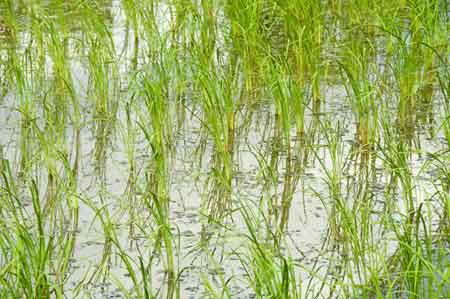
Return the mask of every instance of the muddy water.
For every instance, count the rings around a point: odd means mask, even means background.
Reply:
[[[206,248],[200,245],[206,223],[202,203],[208,194],[205,184],[211,173],[211,158],[214,149],[211,138],[202,134],[202,123],[190,112],[198,109],[188,104],[185,110],[186,118],[181,121],[181,127],[174,135],[174,151],[169,163],[169,184],[171,229],[177,240],[176,261],[180,276],[181,298],[198,298],[204,290],[204,275],[220,285],[220,277],[235,277],[230,288],[234,298],[252,298],[251,290],[243,288],[246,274],[239,261],[233,252],[242,250],[247,231],[240,215],[236,213],[226,223],[227,229],[215,233]],[[104,206],[111,214],[120,242],[132,259],[143,257],[145,261],[153,260],[151,281],[154,289],[161,288],[164,293],[165,277],[163,257],[153,250],[151,238],[153,228],[146,221],[146,212],[138,202],[141,195],[137,194],[137,207],[132,207],[139,215],[138,220],[130,219],[130,203],[126,193],[129,175],[129,166],[123,134],[126,130],[125,102],[128,98],[126,68],[119,69],[123,76],[115,130],[105,148],[104,177],[99,176],[97,171],[98,163],[94,156],[97,139],[93,119],[92,104],[88,96],[89,74],[82,59],[73,59],[71,63],[72,73],[82,109],[81,152],[78,194],[91,200],[99,207]],[[327,235],[329,206],[326,200],[330,200],[323,167],[314,157],[310,157],[301,174],[292,202],[283,250],[290,253],[296,262],[305,267],[298,274],[305,279],[311,279],[307,270],[325,275],[326,265],[334,257],[322,246]],[[232,198],[236,205],[244,203],[257,208],[261,198],[280,195],[283,189],[285,166],[281,161],[278,166],[279,174],[278,183],[266,190],[262,172],[264,167],[258,160],[258,155],[272,155],[274,151],[274,107],[269,102],[254,109],[247,134],[238,134],[234,163],[235,175]],[[100,221],[93,210],[85,204],[80,203],[80,222],[67,290],[68,294],[78,293],[83,296],[110,298],[122,298],[123,292],[112,282],[120,281],[127,290],[133,286],[124,266],[113,250],[109,263],[109,275],[114,278],[101,281],[89,281],[90,276],[97,270],[104,249],[105,237]],[[309,128],[320,122],[330,121],[333,128],[340,128],[339,134],[342,141],[342,157],[349,157],[355,148],[356,119],[346,98],[344,86],[323,84],[323,103],[320,116],[307,111],[305,122]],[[0,143],[4,158],[10,160],[16,174],[19,170],[21,127],[17,92],[12,87],[0,103]],[[416,201],[425,201],[434,191],[432,184],[433,172],[421,172],[427,156],[422,153],[442,150],[446,145],[440,131],[434,138],[430,138],[429,127],[416,127],[414,133],[414,141],[417,152],[413,153],[410,161],[416,185]],[[136,158],[138,186],[144,185],[146,168],[150,157],[148,145],[141,131],[136,128]],[[124,28],[125,20],[118,1],[110,7],[113,36],[117,51],[124,49],[126,36]],[[370,187],[377,201],[382,202],[388,181],[380,159],[376,159],[374,164],[375,178]],[[325,168],[331,168],[331,161],[327,141],[321,134],[317,134],[312,146],[317,149],[317,154],[325,163]],[[344,175],[349,179],[343,184],[349,189],[358,184],[359,161],[357,157],[348,160],[350,164]],[[441,100],[437,95],[433,103],[433,124],[442,124]],[[74,127],[66,128],[66,144],[71,149],[74,144]],[[130,233],[130,221],[138,221],[145,231]],[[127,53],[133,53],[132,43],[128,43]],[[45,173],[38,170],[36,175],[45,177]],[[45,190],[45,179],[41,179],[42,189]],[[204,143],[204,151],[199,151],[199,145]],[[174,112],[174,127],[178,120]],[[286,153],[280,152],[280,161]],[[325,202],[321,201],[318,195],[322,196]],[[215,231],[212,225],[208,230]],[[42,117],[38,111],[37,118]]]
[[[170,170],[171,219],[173,232],[179,239],[177,255],[179,269],[185,269],[180,277],[181,293],[182,298],[196,298],[203,289],[202,273],[209,270],[206,274],[215,279],[217,269],[205,249],[197,248],[202,235],[201,201],[206,195],[204,183],[209,174],[209,163],[212,147],[211,142],[207,143],[205,153],[200,156],[194,154],[198,146],[201,125],[193,118],[185,121],[182,129],[176,136],[175,142],[177,146]],[[165,274],[161,257],[152,251],[148,237],[138,232],[130,240],[128,204],[126,194],[129,167],[124,143],[117,135],[107,149],[104,190],[95,170],[96,161],[93,157],[96,138],[88,125],[81,132],[82,152],[79,194],[91,198],[98,206],[107,205],[112,215],[120,240],[130,256],[136,258],[146,251],[146,258],[154,257],[152,282],[155,287],[164,287]],[[327,207],[317,198],[317,192],[326,198],[328,190],[323,180],[324,174],[320,164],[316,162],[307,166],[295,192],[290,212],[286,248],[292,256],[307,267],[317,267],[315,261],[322,260],[321,265],[326,265],[328,253],[321,248],[327,231]],[[254,120],[246,138],[240,139],[235,161],[236,173],[235,186],[232,198],[237,202],[257,202],[264,193],[260,175],[261,166],[255,156],[253,147],[267,148],[272,139],[264,139]],[[68,291],[96,270],[102,255],[104,243],[104,235],[101,224],[92,209],[81,203],[80,208],[80,224]],[[240,250],[246,229],[237,212],[229,223],[230,230],[211,243],[209,250],[216,249],[215,256],[226,277],[235,276],[245,280],[243,269],[237,259],[230,254],[235,250]],[[324,97],[330,101],[323,108],[323,120],[331,116],[342,124],[344,153],[349,154],[354,143],[355,126],[351,111],[346,108],[346,101],[341,87],[335,87]],[[19,116],[15,110],[14,96],[5,99],[0,111],[1,119],[0,134],[5,157],[11,161],[19,161]],[[121,296],[121,292],[110,282],[111,281],[84,283],[83,294],[100,294],[105,297]],[[112,254],[110,274],[122,282],[126,288],[132,288],[131,282],[120,259]],[[139,133],[136,154],[137,173],[143,173],[149,156],[144,137]],[[417,200],[424,200],[433,190],[430,181],[431,174],[421,172],[417,190]],[[374,195],[382,203],[386,181],[381,165],[377,165],[377,180],[373,183]],[[444,145],[426,138],[426,133],[420,133],[423,148],[432,151]],[[234,298],[248,298],[252,293],[238,284],[230,289],[238,294]],[[412,170],[417,173],[423,164],[424,157],[416,155],[412,159]],[[325,147],[318,153],[329,163],[325,140],[319,139],[316,143]],[[261,117],[273,115],[273,107],[268,106],[257,114]],[[283,181],[281,177],[277,190],[270,193],[281,192]],[[311,123],[316,116],[309,114],[306,121]],[[104,204],[99,201],[99,193],[104,194]],[[67,133],[67,143],[72,144],[71,134]],[[352,176],[356,176],[355,172],[349,171],[350,185]],[[309,278],[306,271],[302,275],[305,279]],[[118,123],[123,124],[124,120],[119,118]],[[86,112],[86,121],[91,117]],[[199,167],[199,159],[204,162]]]

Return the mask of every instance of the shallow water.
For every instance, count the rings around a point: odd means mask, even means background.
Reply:
[[[290,256],[300,266],[295,270],[302,280],[320,282],[322,277],[329,274],[327,267],[339,258],[332,247],[326,245],[333,199],[326,181],[326,169],[333,169],[332,155],[329,142],[321,131],[327,121],[339,138],[338,156],[342,161],[342,178],[341,187],[350,207],[360,192],[366,192],[376,203],[371,211],[373,242],[380,242],[380,248],[385,247],[386,254],[393,254],[398,245],[394,236],[386,233],[382,221],[377,218],[384,213],[386,192],[389,184],[389,172],[383,160],[383,154],[375,152],[370,157],[372,165],[364,168],[364,156],[358,149],[357,120],[348,99],[344,86],[323,81],[321,88],[323,102],[318,113],[307,110],[305,120],[309,141],[306,152],[301,150],[295,128],[291,132],[296,161],[302,161],[289,212],[288,226],[285,232],[281,251]],[[88,199],[98,207],[108,211],[121,246],[135,262],[141,257],[152,265],[151,283],[154,289],[161,289],[159,296],[163,297],[166,281],[164,259],[154,248],[155,226],[142,202],[146,187],[152,152],[143,132],[139,128],[140,114],[146,114],[145,108],[134,103],[131,118],[135,136],[134,148],[136,171],[135,192],[131,192],[133,200],[128,194],[130,167],[126,138],[130,132],[127,128],[126,105],[132,98],[130,59],[119,60],[117,73],[119,77],[108,80],[109,96],[119,104],[115,119],[104,124],[114,126],[103,144],[91,91],[92,83],[86,57],[74,49],[69,59],[70,72],[81,109],[79,172],[76,192],[78,197]],[[233,278],[229,286],[233,298],[251,298],[255,295],[246,282],[246,273],[235,252],[245,253],[248,231],[238,209],[226,219],[222,227],[207,222],[207,211],[202,203],[208,198],[209,180],[213,175],[214,167],[212,160],[216,150],[213,138],[199,120],[203,109],[188,97],[181,107],[173,98],[166,103],[173,119],[167,120],[172,133],[172,147],[167,169],[168,189],[170,201],[170,228],[174,236],[176,268],[180,271],[180,298],[200,298],[205,289],[205,277],[216,283],[220,290],[220,277]],[[246,204],[255,210],[261,209],[262,215],[257,216],[261,230],[261,239],[265,237],[262,214],[267,216],[267,205],[273,197],[280,200],[286,180],[286,149],[277,149],[278,129],[276,122],[276,109],[269,99],[259,99],[256,104],[242,107],[236,117],[237,127],[242,126],[235,139],[231,200],[234,209]],[[117,281],[127,290],[133,289],[132,282],[124,264],[114,249],[109,257],[107,278],[90,281],[90,277],[98,267],[107,241],[99,216],[84,201],[79,202],[79,224],[66,289],[67,297],[77,293],[79,297],[125,298],[123,289],[118,288]],[[433,210],[441,208],[432,196],[439,185],[432,185],[437,176],[426,154],[448,149],[443,133],[439,128],[445,118],[443,94],[436,90],[429,108],[421,115],[419,111],[410,133],[411,152],[408,161],[413,180],[415,206],[427,202],[430,212],[427,216],[435,229],[440,215]],[[23,134],[20,113],[22,97],[11,84],[7,93],[0,103],[0,146],[3,150],[3,157],[9,161],[20,184],[21,139]],[[115,51],[131,57],[134,50],[131,37],[133,32],[126,34],[126,19],[120,1],[113,1],[107,9]],[[40,156],[44,146],[36,139],[31,141],[36,162],[29,173],[38,180],[42,199],[46,196],[48,173]],[[56,138],[69,154],[69,161],[74,164],[76,127],[72,121],[66,121],[62,135]],[[38,127],[45,131],[46,125],[44,100],[29,87],[30,101]],[[171,26],[166,13],[170,9],[161,4],[159,26],[163,33]],[[393,212],[400,215],[408,213],[401,194],[397,194],[398,202]],[[271,158],[277,162],[273,181],[267,178],[267,166]],[[24,28],[19,34],[19,45],[26,45],[29,38],[25,19]],[[54,78],[51,59],[47,57],[48,64],[42,68],[49,72],[43,77]],[[0,49],[0,54],[5,61],[10,54],[5,46]],[[381,112],[390,113],[389,120],[395,119],[396,109]],[[61,163],[56,161],[56,168],[60,174],[64,173]],[[29,199],[24,191],[24,202],[31,210]],[[73,30],[73,37],[82,37],[84,33]],[[360,173],[365,169],[371,176],[370,180]],[[212,237],[206,245],[202,241],[207,234]],[[381,147],[384,143],[382,134],[376,145]],[[322,291],[324,295],[329,291],[326,286]],[[116,79],[119,86],[113,86]]]

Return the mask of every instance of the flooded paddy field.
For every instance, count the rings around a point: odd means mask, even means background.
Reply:
[[[449,5],[447,1],[288,1],[270,0],[242,1],[226,0],[204,1],[168,0],[58,1],[0,0],[0,298],[283,298],[448,298],[450,294],[450,80]]]

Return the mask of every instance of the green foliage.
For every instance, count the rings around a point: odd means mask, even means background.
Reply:
[[[78,1],[4,0],[0,2],[0,298],[105,298],[114,291],[124,298],[188,298],[187,283],[196,283],[196,298],[228,298],[252,296],[256,298],[381,298],[447,298],[449,294],[450,178],[450,128],[449,1],[250,0]],[[297,232],[314,238],[296,239]]]

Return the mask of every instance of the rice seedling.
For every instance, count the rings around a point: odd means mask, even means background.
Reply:
[[[241,211],[248,233],[245,237],[247,243],[245,247],[249,251],[243,253],[235,252],[243,267],[250,286],[254,292],[257,298],[301,298],[301,286],[297,282],[297,275],[295,271],[293,262],[291,258],[285,256],[269,244],[264,243],[259,236],[259,223],[254,220],[258,219],[250,207],[241,207]]]
[[[235,118],[237,104],[234,95],[235,91],[236,82],[224,74],[208,71],[212,66],[206,65],[197,78],[199,87],[201,92],[199,101],[203,109],[204,115],[203,123],[206,124],[206,129],[213,139],[214,147],[214,152],[212,158],[212,174],[210,178],[209,194],[206,204],[206,208],[212,219],[219,219],[228,213],[231,206],[231,196],[233,173],[233,164],[235,132]],[[210,84],[215,81],[218,84]]]
[[[269,0],[247,1],[128,0],[76,1],[0,1],[0,298],[91,298],[106,297],[139,298],[392,298],[437,299],[449,297],[450,262],[449,147],[450,138],[449,4],[442,0],[421,1]]]

